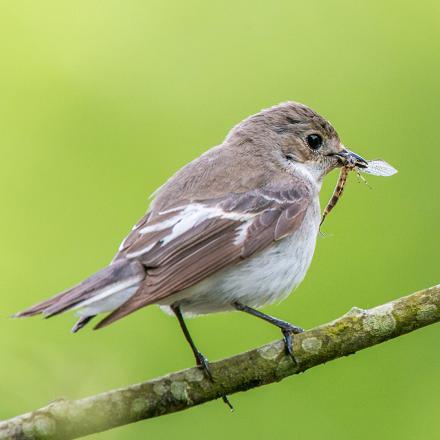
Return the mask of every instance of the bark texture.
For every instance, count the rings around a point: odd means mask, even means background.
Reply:
[[[428,325],[440,321],[440,284],[368,310],[355,307],[338,319],[305,332],[294,337],[294,351],[297,361],[296,365],[290,357],[285,355],[282,341],[276,341],[258,348],[211,364],[215,382],[210,382],[198,368],[191,368],[148,381],[77,400],[59,400],[39,409],[0,423],[0,440],[9,439],[31,440],[42,439],[72,439],[146,419],[183,410],[220,397],[225,394],[229,395],[280,380],[336,358],[348,355]]]

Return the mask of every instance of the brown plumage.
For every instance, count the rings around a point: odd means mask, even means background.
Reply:
[[[236,214],[245,216],[249,214],[254,215],[254,220],[248,230],[246,238],[243,243],[235,243],[238,228],[242,225],[242,221],[220,218],[208,219],[180,236],[178,242],[171,242],[164,245],[156,235],[150,237],[146,234],[129,246],[124,248],[123,252],[127,257],[143,248],[149,249],[146,253],[135,256],[147,267],[147,278],[135,295],[98,324],[97,329],[105,326],[147,305],[155,303],[173,293],[186,289],[228,265],[249,257],[254,253],[295,230],[303,219],[310,200],[307,188],[298,183],[296,189],[275,192],[254,190],[246,193],[232,194],[226,199],[204,201],[205,206],[213,205],[227,213],[232,211]],[[171,232],[165,228],[163,237]]]
[[[96,328],[105,326],[147,305],[164,301],[171,304],[175,296],[229,267],[245,267],[242,263],[302,229],[307,215],[319,220],[318,195],[323,176],[342,163],[337,155],[345,150],[332,126],[314,111],[303,105],[289,102],[263,111],[246,119],[231,130],[225,141],[178,171],[158,192],[148,212],[127,237],[110,265],[77,286],[16,315],[29,316],[41,313],[48,317],[73,308],[90,308],[100,300],[116,298],[115,291],[123,300]],[[320,136],[322,147],[318,150],[310,147],[307,140],[310,133]],[[89,319],[83,319],[75,329],[83,326]],[[306,231],[315,229],[314,221]],[[192,218],[194,225],[185,226]]]
[[[282,332],[287,353],[293,358],[292,336],[303,329],[253,309],[283,299],[302,281],[311,262],[320,225],[319,193],[324,176],[336,167],[343,167],[335,191],[324,212],[321,223],[341,196],[349,169],[360,168],[372,174],[390,175],[396,171],[383,161],[368,162],[343,147],[335,130],[324,118],[302,104],[287,102],[252,115],[232,129],[222,144],[210,150],[181,169],[158,190],[147,214],[138,222],[122,244],[110,265],[73,288],[17,314],[20,318],[40,314],[48,317],[76,308],[81,317],[71,331],[77,332],[99,313],[111,312],[94,327],[101,328],[150,304],[157,304],[166,311],[175,315],[198,363],[212,380],[207,359],[199,352],[186,327],[184,316],[231,310],[236,310],[254,315],[278,327]],[[227,396],[222,399],[230,405]]]

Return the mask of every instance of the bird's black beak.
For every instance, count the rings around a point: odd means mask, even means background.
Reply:
[[[352,168],[356,167],[363,168],[367,168],[368,164],[367,161],[360,156],[351,151],[344,148],[343,150],[337,153],[333,153],[332,155],[337,157],[343,166],[346,166]]]

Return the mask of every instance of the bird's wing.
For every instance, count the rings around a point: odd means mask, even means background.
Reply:
[[[223,198],[181,203],[174,207],[141,220],[121,246],[116,260],[123,258],[139,260],[147,269],[147,275],[141,287],[135,295],[99,323],[97,327],[103,327],[140,308],[156,302],[193,285],[228,265],[246,258],[263,249],[273,242],[295,232],[301,224],[312,197],[308,187],[298,186],[275,191],[266,189],[252,190],[244,193],[230,194]]]

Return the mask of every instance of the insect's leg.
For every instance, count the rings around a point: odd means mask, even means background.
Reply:
[[[358,169],[356,169],[356,175],[359,182],[362,181],[369,189],[373,189],[372,188],[369,184],[365,177],[362,175]]]

